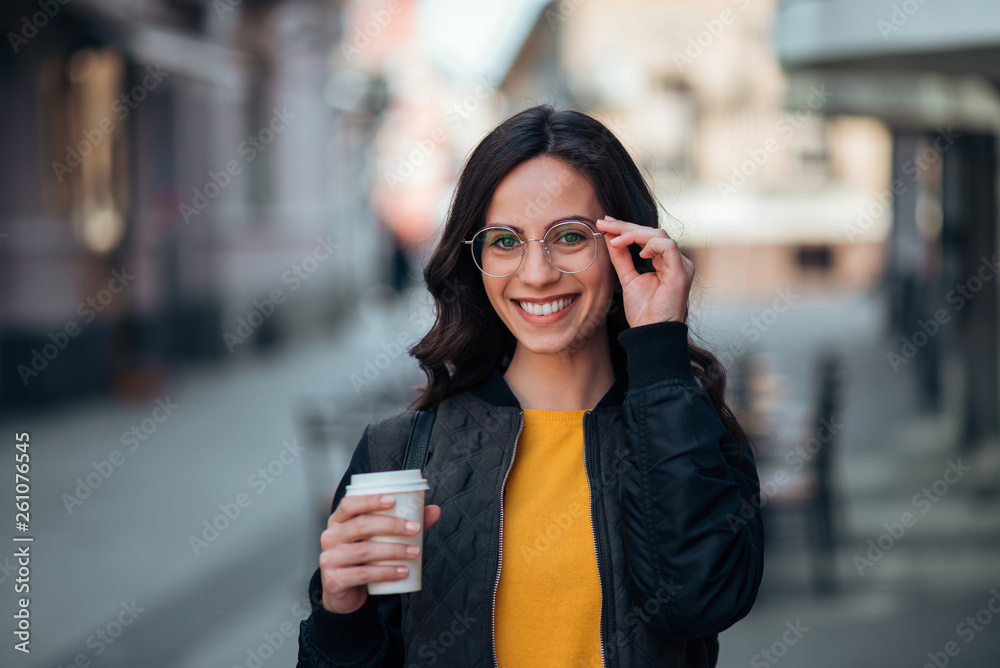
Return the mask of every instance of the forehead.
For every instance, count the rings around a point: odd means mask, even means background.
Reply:
[[[487,225],[500,224],[509,226],[519,231],[545,229],[557,220],[579,216],[596,220],[604,215],[589,180],[561,161],[545,156],[523,162],[508,174],[499,184],[488,207],[485,221]]]

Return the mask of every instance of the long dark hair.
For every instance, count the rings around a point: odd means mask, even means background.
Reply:
[[[618,139],[599,121],[581,112],[540,105],[518,113],[497,126],[474,149],[463,168],[442,235],[425,268],[424,279],[435,305],[436,320],[427,334],[409,350],[426,374],[428,382],[410,408],[435,409],[445,398],[481,384],[495,368],[509,362],[517,340],[496,313],[487,296],[480,273],[463,241],[485,225],[485,216],[497,186],[515,167],[532,158],[547,156],[564,162],[589,180],[603,209],[614,218],[650,227],[658,227],[658,213],[655,199],[636,165]],[[730,438],[741,451],[747,436],[725,401],[726,374],[723,366],[713,354],[689,341],[693,374],[700,385],[706,389]],[[606,323],[615,373],[627,388],[628,380],[625,352],[616,336],[629,327],[625,315],[620,284],[615,274],[615,285]],[[629,247],[635,264],[641,271],[649,265],[638,256],[639,246]]]

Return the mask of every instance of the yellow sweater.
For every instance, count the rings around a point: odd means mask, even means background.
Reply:
[[[589,492],[584,465],[582,420],[585,411],[552,411],[525,408],[523,429],[517,442],[514,463],[506,482],[501,570],[496,605],[496,650],[500,668],[565,667],[600,666],[599,632],[601,595],[590,515]]]

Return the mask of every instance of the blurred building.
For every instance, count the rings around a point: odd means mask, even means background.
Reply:
[[[890,217],[883,213],[854,234],[846,230],[872,191],[888,187],[891,137],[883,123],[874,118],[830,114],[830,98],[823,89],[807,90],[805,99],[792,105],[788,82],[775,57],[769,36],[774,10],[774,2],[661,0],[465,3],[452,0],[428,0],[415,6],[413,20],[395,23],[407,31],[385,31],[351,64],[387,81],[390,105],[377,142],[373,200],[389,222],[417,217],[419,221],[389,225],[420,230],[419,238],[430,239],[443,218],[454,179],[466,155],[486,131],[511,113],[540,102],[579,107],[600,117],[616,132],[647,172],[665,209],[664,223],[698,264],[699,298],[716,305],[769,296],[790,286],[852,292],[874,284],[881,275]],[[347,15],[356,17],[355,32],[391,2],[356,0]]]
[[[870,191],[884,184],[890,141],[884,126],[875,119],[840,117],[831,113],[829,93],[821,88],[805,91],[805,98],[790,103],[788,82],[775,57],[770,37],[775,2],[742,0],[596,1],[563,4],[565,16],[561,53],[571,87],[583,104],[608,120],[650,175],[666,214],[664,223],[698,264],[698,297],[713,305],[769,296],[786,289],[851,292],[873,284],[881,274],[887,223],[881,216],[853,239],[843,230]]]
[[[774,41],[781,60],[801,88],[820,84],[833,91],[830,113],[879,117],[890,129],[892,140],[892,182],[888,188],[871,191],[867,205],[857,213],[852,227],[867,225],[865,215],[884,211],[892,218],[887,274],[894,336],[887,358],[892,365],[913,364],[921,371],[924,398],[927,408],[943,407],[959,418],[962,445],[968,449],[985,447],[996,461],[1000,444],[1000,291],[998,287],[997,134],[1000,122],[1000,6],[993,0],[962,0],[949,3],[899,2],[863,0],[790,0],[779,4]]]
[[[143,395],[167,367],[187,361],[223,359],[250,348],[265,346],[337,318],[377,278],[376,243],[365,196],[365,164],[372,122],[382,102],[370,82],[334,77],[329,54],[340,38],[342,17],[335,5],[317,0],[15,0],[0,8],[5,43],[0,52],[0,175],[0,405],[50,400],[94,390]]]

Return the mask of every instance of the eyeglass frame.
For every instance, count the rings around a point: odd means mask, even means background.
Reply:
[[[522,239],[516,230],[506,225],[487,225],[476,231],[472,239],[463,240],[463,244],[468,244],[473,255],[474,264],[484,275],[497,278],[504,278],[512,275],[518,271],[523,263],[527,242],[534,241],[541,243],[546,260],[552,267],[563,273],[570,274],[581,273],[591,267],[597,256],[595,239],[595,251],[594,256],[588,265],[582,269],[574,271],[564,271],[552,263],[549,249],[544,239],[548,232],[561,224],[574,222],[583,224],[596,222],[584,217],[571,217],[555,221],[546,230],[543,239]],[[475,242],[475,238],[484,230],[501,229],[511,231],[521,244],[521,252],[518,266],[508,274],[500,275],[488,274],[475,259],[475,250],[471,247]],[[592,237],[605,236],[604,232],[590,232]],[[590,225],[585,225],[591,229]]]

